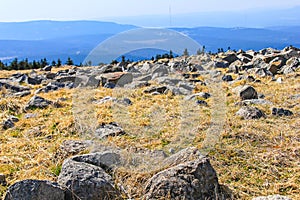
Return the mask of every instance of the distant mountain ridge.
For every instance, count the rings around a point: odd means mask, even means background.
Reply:
[[[185,33],[186,34],[201,44],[206,46],[207,51],[215,51],[219,48],[227,49],[229,47],[232,49],[245,49],[243,50],[252,49],[257,50],[269,47],[280,49],[290,45],[296,46],[300,47],[300,26],[283,26],[279,27],[255,28],[249,28],[239,27],[231,28],[209,27],[183,28],[175,28],[174,30]]]
[[[0,39],[11,40],[43,40],[57,38],[77,36],[87,35],[104,34],[114,34],[131,29],[136,28],[136,26],[119,24],[112,22],[88,21],[52,21],[46,20],[44,21],[40,21],[18,22],[0,22]]]
[[[87,21],[33,21],[29,22],[0,23],[0,60],[7,62],[16,57],[20,59],[28,58],[29,60],[45,58],[49,61],[60,59],[64,62],[70,56],[76,64],[80,64],[93,48],[106,39],[121,32],[136,28],[136,26],[119,24],[111,22]],[[184,28],[171,28],[174,30],[184,33],[206,47],[206,51],[216,52],[218,48],[222,48],[226,51],[229,46],[232,49],[251,49],[258,50],[264,48],[271,47],[281,49],[287,46],[292,45],[300,47],[300,26],[276,26],[264,28],[230,28],[208,27]],[[192,54],[196,52],[189,52]]]

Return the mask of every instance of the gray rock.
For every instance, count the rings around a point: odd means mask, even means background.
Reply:
[[[253,59],[253,55],[247,54],[249,53],[242,53],[237,56],[240,60],[241,61],[244,63],[248,63],[249,62]]]
[[[96,129],[95,134],[96,137],[101,139],[105,138],[109,136],[113,136],[124,135],[125,133],[125,131],[115,123],[111,123],[109,124],[103,124]]]
[[[262,196],[253,198],[252,200],[292,200],[292,199],[286,196],[278,195],[271,195],[267,196]]]
[[[116,98],[109,96],[107,96],[99,100],[93,102],[93,103],[98,104],[103,104],[108,102],[112,102],[118,100]]]
[[[99,100],[95,101],[93,101],[93,103],[98,104],[103,104],[109,102],[113,102],[119,104],[121,104],[127,106],[132,105],[132,101],[128,98],[119,99],[109,96],[107,96]]]
[[[256,82],[256,80],[253,76],[249,75],[249,76],[242,75],[240,76],[233,81],[232,83],[240,80],[246,80],[248,82]],[[238,87],[234,90],[237,90],[237,88],[241,88],[243,86],[240,86]]]
[[[272,105],[273,103],[267,100],[263,99],[248,99],[250,100],[245,100],[238,103],[236,103],[236,105],[245,106],[254,104],[255,105]]]
[[[26,74],[22,74],[18,73],[17,74],[13,74],[10,78],[10,80],[14,81],[12,82],[22,83],[26,81],[28,76]]]
[[[79,78],[79,77],[67,75],[68,76],[60,76],[56,77],[56,81],[60,83],[69,82],[75,82],[76,79],[76,82]]]
[[[205,157],[201,153],[197,148],[193,147],[191,147],[183,149],[169,157],[164,160],[164,165],[167,167],[175,166],[185,162],[191,161],[197,159],[201,159]]]
[[[41,70],[49,72],[52,70],[52,66],[46,66]]]
[[[0,174],[0,185],[5,186],[6,186],[7,182],[6,181],[6,176],[4,174]]]
[[[155,91],[151,93],[153,96],[156,95],[161,95],[162,93]]]
[[[160,78],[156,78],[155,81],[160,84],[172,85],[173,86],[177,85],[178,83],[182,81],[181,79],[177,79],[169,77],[158,77]]]
[[[13,122],[18,122],[19,120],[19,118],[12,115],[7,118],[9,119]]]
[[[257,56],[255,57],[254,57],[252,62],[253,68],[262,68],[267,67],[267,64],[261,57]]]
[[[33,96],[29,101],[25,107],[25,111],[27,109],[44,108],[45,108],[52,104],[53,104],[53,102],[45,99],[39,96]]]
[[[280,84],[283,83],[283,79],[280,77],[276,79],[276,82]]]
[[[178,71],[185,71],[187,67],[185,62],[181,61],[182,62],[172,62],[168,63],[168,66],[171,68],[169,68],[172,73],[174,73]]]
[[[160,77],[167,76],[169,73],[167,67],[164,65],[157,65],[159,66],[155,66],[153,69],[152,75],[152,79],[154,79]]]
[[[220,76],[221,74],[222,76],[222,72],[218,70],[213,70],[209,71],[209,73],[212,78],[216,78]]]
[[[264,99],[265,97],[265,95],[261,93],[258,93],[258,98],[260,99]],[[258,81],[257,79],[256,81]]]
[[[134,67],[136,66],[131,66],[130,63],[127,67],[127,70],[125,71],[135,74],[141,74],[141,72],[136,68]]]
[[[88,148],[92,146],[92,142],[89,140],[82,141],[80,140],[65,140],[60,146],[60,151],[62,155],[63,153],[63,157],[69,156],[71,155],[75,155],[79,153],[88,149]]]
[[[250,63],[244,64],[240,67],[239,66],[239,71],[246,70],[246,71],[253,70],[254,67],[251,61]]]
[[[226,56],[221,59],[225,61],[229,64],[229,65],[234,62],[238,60],[239,58],[234,54],[226,54],[228,55],[224,55]]]
[[[228,71],[226,72],[231,73],[238,73],[240,68],[242,67],[243,63],[239,60],[236,61],[230,64],[229,68],[228,66]]]
[[[250,75],[251,76],[246,76],[245,79],[246,81],[251,82],[259,82],[259,80],[254,78],[254,77]]]
[[[282,57],[277,57],[275,58],[271,61],[270,62],[267,68],[267,70],[268,70],[274,75],[278,73],[278,72],[285,63],[287,61]]]
[[[203,100],[197,100],[196,103],[198,105],[204,106],[208,106],[207,102]]]
[[[107,73],[122,72],[123,70],[123,68],[120,64],[119,62],[117,65],[107,65],[105,71],[102,73]],[[102,72],[102,69],[101,70]]]
[[[289,98],[293,100],[297,100],[300,99],[300,94],[295,94],[297,95],[293,95],[289,97]]]
[[[145,189],[145,193],[144,198],[148,200],[160,199],[164,198],[173,199],[187,199],[191,200],[208,199],[217,199],[219,196],[222,200],[220,193],[220,187],[216,173],[209,162],[208,158],[203,157],[195,160],[183,163],[160,172],[152,177],[147,183]]]
[[[151,65],[153,64],[145,63],[144,63],[142,67],[138,69],[140,71],[144,74],[150,73],[153,66]]]
[[[20,92],[18,92],[13,94],[13,96],[18,97],[24,97],[29,95],[32,93],[28,90]]]
[[[265,114],[259,109],[255,107],[245,106],[241,108],[236,112],[236,115],[240,116],[244,119],[258,119],[262,117],[265,117]]]
[[[24,116],[25,119],[28,119],[37,117],[39,115],[36,113],[26,113]]]
[[[9,187],[5,196],[4,200],[65,200],[66,196],[65,191],[56,183],[48,181],[36,180],[24,180],[16,183]]]
[[[114,83],[108,82],[106,83],[105,83],[103,87],[111,89],[114,89],[116,86]]]
[[[285,66],[281,69],[281,73],[286,74],[291,74],[295,72],[297,70],[294,68],[289,66]]]
[[[156,87],[157,86],[149,88],[145,90],[144,89],[144,93],[152,93],[156,92],[160,94],[163,94],[167,92],[168,90],[169,89],[165,86],[160,86]]]
[[[201,93],[196,93],[185,97],[185,100],[190,100],[198,98],[197,97],[201,98],[206,99],[210,98],[212,96],[208,93],[204,92],[199,92]]]
[[[220,61],[213,61],[212,65],[214,69],[215,68],[228,68],[229,64],[229,63],[225,61],[226,62],[222,61],[224,62]]]
[[[14,122],[10,119],[6,119],[8,120],[4,120],[2,123],[2,128],[5,130],[12,128],[15,126]]]
[[[231,75],[224,75],[222,78],[223,81],[228,82],[233,81],[233,79]]]
[[[261,77],[273,76],[273,73],[268,70],[269,69],[263,68],[255,68],[254,71],[254,73]]]
[[[239,86],[234,89],[234,91],[238,93],[238,97],[239,96],[241,100],[253,99],[257,99],[258,97],[257,91],[251,86],[247,85],[242,85],[244,86]]]
[[[272,55],[268,57],[272,57],[271,56],[273,57],[276,56],[274,54],[278,53],[281,51],[271,48],[267,48],[260,50],[259,53],[265,55]],[[273,58],[270,58],[271,61]]]
[[[14,92],[14,93],[28,91],[30,90],[30,88],[17,85],[10,84],[9,82],[5,80],[1,80],[0,83],[0,88],[3,87]]]
[[[151,85],[147,82],[149,81],[133,81],[132,83],[128,84],[125,85],[125,88],[132,89],[140,88],[145,87]]]
[[[246,53],[247,54],[253,57],[253,56],[257,55],[257,52],[253,50],[247,50]],[[244,53],[244,52],[243,51],[243,53]]]
[[[102,168],[91,164],[80,162],[75,161],[72,159],[68,159],[63,162],[61,173],[58,178],[58,183],[63,186],[67,188],[70,192],[72,196],[68,199],[92,200],[107,199],[120,199],[120,195],[119,191],[114,188],[114,183],[111,176],[105,172]]]
[[[28,84],[33,85],[37,85],[41,84],[41,83],[43,79],[38,77],[27,77],[27,80],[25,82]]]
[[[44,75],[47,77],[45,78],[50,79],[54,79],[56,77],[56,73],[48,73]]]
[[[54,82],[52,82],[50,83],[44,87],[39,89],[35,91],[35,94],[38,94],[42,92],[47,93],[53,91],[55,91],[59,89],[67,87],[66,86],[66,84],[64,83]]]
[[[193,92],[182,87],[169,86],[167,89],[167,91],[172,91],[170,92],[174,95],[189,95]],[[158,94],[160,94],[159,92]]]
[[[116,101],[119,103],[125,105],[132,105],[133,104],[131,100],[128,98],[123,98],[123,99]]]
[[[92,153],[88,154],[80,155],[72,157],[73,160],[78,162],[82,162],[86,163],[100,167],[105,170],[111,170],[115,168],[121,164],[121,154],[120,156],[119,152],[115,152],[110,150],[106,150],[108,151]]]
[[[190,91],[190,92],[194,90],[195,88],[196,87],[192,84],[188,83],[181,81],[183,82],[179,82],[178,85],[178,87],[183,88],[186,90]]]
[[[201,65],[197,64],[195,65],[190,66],[191,68],[190,72],[191,70],[191,72],[204,71],[205,70]]]
[[[300,66],[300,62],[299,58],[295,57],[293,57],[291,58],[286,61],[286,65],[282,67],[282,70],[281,68],[280,73],[286,74],[290,74],[295,72]]]
[[[142,76],[139,74],[138,73],[138,77],[135,78],[137,82],[138,81],[147,81],[147,82],[151,80],[152,80],[152,76],[150,75],[146,75]]]
[[[292,116],[293,114],[293,112],[292,111],[281,108],[271,108],[272,114],[272,115],[281,116]]]
[[[99,79],[95,76],[97,75],[90,75],[92,76],[88,76],[88,79],[86,84],[84,85],[87,87],[98,87],[100,86],[100,82],[101,82],[99,77]]]
[[[295,57],[293,57],[289,59],[286,61],[286,66],[293,68],[297,68],[300,64],[300,62],[299,58]]]
[[[253,60],[245,56],[242,56],[240,57],[239,58],[241,62],[246,64],[252,61]]]
[[[133,77],[132,73],[125,73],[117,80],[116,85],[116,86],[120,87],[124,87],[124,85],[129,84],[133,81]]]

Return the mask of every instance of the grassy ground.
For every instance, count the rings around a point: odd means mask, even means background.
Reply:
[[[171,94],[154,96],[143,93],[143,89],[138,89],[133,91],[115,90],[101,88],[81,94],[77,89],[69,90],[64,89],[58,91],[39,95],[55,102],[60,98],[59,103],[61,107],[57,108],[53,106],[47,108],[28,111],[26,112],[38,115],[33,118],[25,119],[24,106],[33,95],[21,98],[0,98],[0,121],[9,115],[17,116],[20,120],[13,129],[1,130],[0,139],[0,173],[5,174],[9,185],[19,180],[26,179],[39,179],[56,180],[62,163],[64,159],[55,157],[62,142],[69,139],[94,138],[86,129],[81,129],[83,125],[93,126],[98,123],[118,122],[127,132],[125,136],[110,137],[106,140],[97,142],[125,148],[143,149],[143,148],[164,150],[168,153],[171,147],[176,151],[188,146],[195,146],[199,148],[210,146],[209,150],[204,152],[210,157],[212,165],[216,169],[220,183],[230,187],[236,199],[250,199],[255,196],[275,194],[286,195],[294,199],[300,199],[300,109],[299,100],[289,99],[291,95],[300,94],[300,73],[297,75],[283,76],[283,84],[276,83],[267,78],[262,78],[260,83],[247,83],[254,86],[258,92],[265,94],[265,99],[273,102],[275,106],[289,109],[294,112],[294,116],[288,117],[277,117],[271,116],[270,105],[257,106],[268,115],[266,119],[252,120],[242,120],[233,114],[240,108],[234,104],[240,99],[231,91],[234,87],[246,83],[242,81],[231,85],[222,82],[218,85],[220,93],[225,102],[218,102],[219,108],[216,104],[217,98],[211,98],[207,100],[209,106],[199,106],[191,102],[185,102],[181,96],[172,96]],[[114,173],[117,182],[126,185],[126,190],[131,197],[139,197],[143,189],[143,184],[154,172],[157,166],[148,166],[150,170],[145,170],[145,166],[140,166],[135,169],[121,168]],[[108,103],[98,105],[91,103],[106,96],[125,97],[132,99],[132,106],[118,106]],[[214,123],[220,121],[223,115],[227,116],[217,134],[213,140],[208,140],[207,133]],[[216,88],[198,85],[195,92],[203,91],[217,94]],[[84,113],[77,112],[73,105],[74,100],[79,100],[81,95],[83,104],[77,102],[77,106],[84,108]],[[0,72],[0,77],[6,77],[16,72]],[[1,196],[5,191],[7,187],[0,186]],[[213,112],[216,108],[225,110],[222,112]],[[91,116],[87,119],[81,117],[87,114]],[[218,142],[214,145],[210,145],[208,141]],[[2,89],[1,95],[8,92]],[[199,77],[203,80],[208,77]]]

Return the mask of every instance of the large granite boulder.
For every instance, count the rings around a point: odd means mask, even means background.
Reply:
[[[200,157],[194,160],[183,163],[167,169],[158,173],[151,178],[148,182],[145,188],[145,193],[144,198],[148,200],[161,199],[187,199],[191,200],[208,199],[216,199],[217,197],[221,197],[220,192],[220,187],[216,173],[209,161],[208,158]]]
[[[9,187],[5,196],[4,200],[65,200],[66,198],[66,193],[64,189],[56,183],[48,181],[36,180],[24,180],[16,183]]]
[[[58,183],[63,186],[67,188],[69,192],[69,199],[84,200],[114,199],[120,199],[120,192],[114,187],[114,183],[111,176],[104,171],[101,167],[91,164],[83,162],[77,162],[82,160],[74,161],[77,159],[72,158],[64,161],[61,172],[58,178]]]

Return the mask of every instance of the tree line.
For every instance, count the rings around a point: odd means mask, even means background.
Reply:
[[[46,58],[37,61],[35,60],[29,62],[27,58],[19,61],[16,57],[15,59],[8,64],[4,63],[0,60],[0,70],[21,70],[36,69],[40,69],[45,67],[49,65],[53,66],[58,67],[62,66],[62,61],[58,58],[56,62],[54,59],[51,63],[48,62]],[[151,60],[157,60],[166,58],[169,59],[179,56],[174,54],[171,49],[168,53],[162,54],[158,54],[154,57],[151,58]],[[198,55],[200,55],[206,53],[212,54],[211,51],[207,52],[206,51],[206,47],[202,45],[202,49],[198,49],[196,53]],[[69,56],[65,64],[68,65],[74,65],[73,61]],[[122,56],[122,61],[120,62],[124,64],[128,63],[133,62],[128,60],[126,62],[125,60],[125,56]],[[189,56],[189,52],[186,48],[182,54],[184,56]],[[218,53],[223,52],[224,52],[223,48],[218,48]],[[115,60],[114,60],[110,64],[115,64],[119,62]],[[231,50],[229,46],[226,50]],[[88,66],[92,64],[86,64]]]
[[[22,60],[19,60],[16,58],[9,63],[10,64],[4,63],[0,60],[0,70],[20,70],[37,69],[41,69],[45,67],[50,65],[53,66],[58,67],[62,66],[62,61],[59,59],[58,58],[56,62],[54,59],[51,63],[48,62],[46,58],[44,58],[40,60],[34,60],[30,62],[29,62],[27,58]],[[66,62],[65,64],[68,65],[74,65],[74,64],[73,60],[69,57]]]

